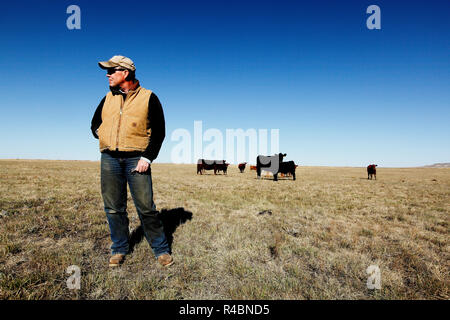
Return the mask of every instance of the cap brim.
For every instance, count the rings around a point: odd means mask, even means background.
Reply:
[[[103,69],[107,69],[117,67],[118,65],[114,63],[112,63],[108,61],[104,61],[102,62],[98,62],[99,67]]]

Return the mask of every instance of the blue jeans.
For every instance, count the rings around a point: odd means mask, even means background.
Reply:
[[[151,167],[144,173],[139,173],[131,174],[131,170],[135,169],[140,157],[124,158],[117,157],[107,153],[101,153],[101,188],[104,206],[111,234],[112,245],[111,248],[112,254],[127,254],[129,251],[129,220],[127,214],[127,182],[146,238],[152,249],[156,257],[166,253],[170,253],[170,249],[166,238],[161,220],[157,216],[156,206],[153,201],[153,197],[151,173]]]

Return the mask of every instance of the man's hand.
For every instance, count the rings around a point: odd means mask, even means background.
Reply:
[[[137,166],[135,170],[140,173],[146,172],[148,169],[150,165],[149,163],[144,160],[140,159],[138,162]]]

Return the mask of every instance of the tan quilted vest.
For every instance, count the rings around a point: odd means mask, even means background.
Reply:
[[[102,122],[98,130],[99,142],[101,151],[108,149],[112,151],[144,151],[148,145],[151,132],[148,119],[148,108],[150,96],[153,91],[140,87],[135,90],[127,92],[125,102],[121,94],[114,95],[110,91],[106,96],[102,111]]]

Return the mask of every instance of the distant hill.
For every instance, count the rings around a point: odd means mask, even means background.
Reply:
[[[427,165],[423,167],[434,168],[450,168],[450,163],[436,163],[432,165]]]

